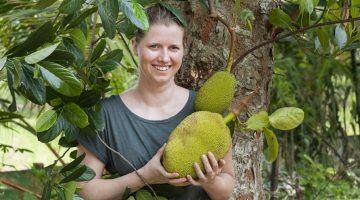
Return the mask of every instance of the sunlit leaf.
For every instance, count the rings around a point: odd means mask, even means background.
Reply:
[[[335,39],[337,44],[339,48],[342,48],[346,46],[348,38],[347,39],[347,34],[344,28],[340,25],[338,25],[337,27],[336,25],[335,32]]]
[[[71,182],[67,182],[64,186],[63,188],[64,190],[65,196],[65,200],[72,200],[73,198],[73,196],[76,190],[76,182],[74,181],[69,181]]]
[[[60,114],[57,119],[56,123],[49,129],[46,131],[42,132],[38,132],[37,134],[38,140],[44,143],[45,143],[49,142],[53,140],[58,136],[60,135],[60,134],[63,130],[64,124],[64,120],[65,120],[62,114]]]
[[[76,78],[72,72],[68,69],[58,64],[49,62],[42,62],[40,63],[39,64],[39,68],[41,72],[42,76],[51,87],[56,91],[64,95],[69,96],[78,96],[81,94],[83,87],[84,87],[82,82]]]
[[[65,118],[71,123],[80,128],[83,128],[89,125],[88,117],[85,111],[80,107],[76,104],[71,102],[65,105],[63,110]]]
[[[37,118],[37,119],[35,128],[37,132],[42,132],[47,130],[54,125],[57,119],[57,112],[53,110],[48,110],[44,112]]]
[[[268,113],[264,111],[260,111],[249,118],[246,122],[246,128],[253,130],[261,130],[266,127],[269,123],[269,120]]]
[[[266,128],[263,129],[263,130],[267,144],[268,148],[268,152],[267,159],[269,162],[272,162],[276,160],[277,158],[279,146],[278,148],[278,141],[276,135],[270,129]]]
[[[0,59],[0,72],[2,70],[5,65],[6,61],[7,61],[7,57],[6,56]]]
[[[25,57],[25,61],[29,64],[33,64],[38,63],[38,62],[43,60],[55,51],[55,50],[60,43],[56,43],[56,44],[46,47],[35,52]]]
[[[83,32],[79,29],[78,28],[73,30],[72,30],[70,34],[71,38],[76,46],[77,47],[82,51],[84,51],[86,44],[87,41],[85,36]]]
[[[142,189],[140,190],[138,190],[135,195],[136,200],[146,200],[153,199],[153,198],[150,192],[146,190]]]
[[[277,129],[282,130],[288,130],[296,128],[299,125],[303,122],[304,118],[304,113],[302,109],[295,107],[285,107],[278,109],[269,116],[270,125]]]
[[[276,26],[281,27],[285,29],[289,27],[291,23],[291,19],[285,12],[278,8],[276,8],[271,11],[271,13],[269,19],[271,23],[272,24]]]
[[[147,30],[149,28],[149,24],[147,16],[142,6],[135,1],[133,0],[118,0],[119,5],[121,10],[122,10],[125,15],[134,25],[143,30]]]
[[[7,68],[8,73],[10,73],[12,77],[13,85],[11,85],[15,88],[16,88],[21,84],[21,80],[23,75],[23,71],[21,62],[17,59],[9,59],[5,64],[6,70]]]

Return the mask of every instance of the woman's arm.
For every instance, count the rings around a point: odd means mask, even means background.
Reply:
[[[187,176],[190,183],[194,185],[200,185],[207,193],[212,200],[228,200],[230,197],[233,191],[235,183],[234,174],[233,164],[232,159],[232,149],[230,148],[229,152],[225,156],[225,157],[218,162],[212,153],[208,153],[208,155],[202,157],[203,162],[205,169],[205,173],[202,172],[198,164],[195,164],[195,170],[199,178],[196,180],[192,179],[191,176]]]
[[[101,177],[105,166],[95,155],[90,152],[83,146],[79,144],[78,149],[78,156],[85,152],[86,155],[82,163],[93,169],[97,175],[91,180],[86,182],[78,182],[78,186],[82,190],[79,192],[80,196],[87,200],[119,199],[123,194],[126,188],[127,187],[131,189],[131,192],[134,192],[145,186],[145,185],[138,175],[134,172],[128,174],[117,178],[111,179],[102,179]],[[187,183],[187,178],[177,178],[179,175],[176,173],[167,173],[160,163],[160,159],[163,153],[165,145],[163,146],[144,167],[140,168],[138,172],[143,178],[147,184],[152,184],[169,183],[174,185],[179,186],[183,185]]]

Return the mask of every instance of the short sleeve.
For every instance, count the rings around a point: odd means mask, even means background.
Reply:
[[[105,133],[101,132],[97,134],[99,135],[91,135],[80,131],[79,135],[78,133],[77,136],[77,141],[89,151],[95,155],[98,159],[106,165],[108,163],[108,159],[105,145],[100,141],[98,137],[99,137],[103,140],[104,140],[103,135]]]

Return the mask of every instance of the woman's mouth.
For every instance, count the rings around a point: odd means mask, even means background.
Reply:
[[[165,71],[169,69],[171,67],[168,65],[162,66],[158,65],[154,65],[155,68],[159,71]]]

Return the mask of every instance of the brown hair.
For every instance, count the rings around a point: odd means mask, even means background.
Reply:
[[[160,4],[156,4],[146,9],[146,13],[148,17],[149,22],[149,26],[156,24],[160,24],[168,26],[172,24],[176,24],[182,28],[183,28],[184,32],[184,37],[185,35],[185,31],[186,29],[183,23],[173,14],[168,10],[161,5]],[[146,32],[145,30],[137,29],[135,32],[135,38],[136,42],[139,42],[143,37]]]

